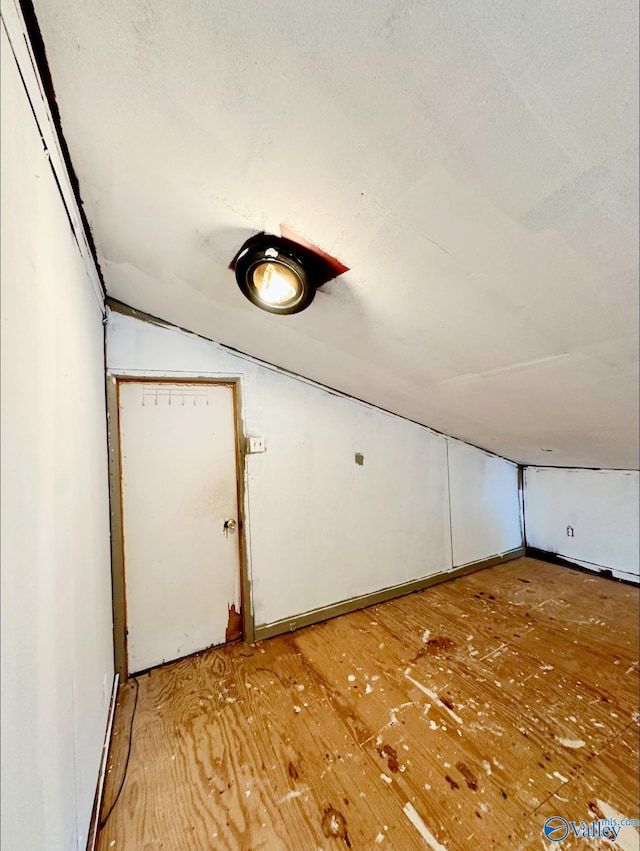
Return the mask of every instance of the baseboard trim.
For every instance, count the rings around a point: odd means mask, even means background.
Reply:
[[[100,815],[106,782],[108,757],[112,736],[120,675],[116,673],[113,680],[110,704],[107,719],[107,723],[103,745],[95,798],[87,841],[86,851],[96,851],[99,829]]]
[[[424,590],[432,586],[505,562],[525,556],[525,549],[521,547],[477,562],[470,563],[453,569],[387,588],[314,610],[289,618],[255,627],[255,642],[287,633],[355,611],[409,594]]]
[[[594,564],[592,568],[574,562],[556,553],[528,546],[526,548],[526,556],[552,564],[563,566],[574,570],[608,579],[637,587],[639,583],[632,578],[627,579],[623,577],[614,575],[612,569],[600,566]]]

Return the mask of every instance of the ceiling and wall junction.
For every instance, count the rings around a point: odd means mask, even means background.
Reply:
[[[345,3],[168,2],[102,3],[97,0],[34,0],[65,133],[108,294],[131,306],[523,464],[638,468],[638,10],[635,2],[502,2],[426,4],[388,0]],[[351,270],[319,291],[310,310],[295,316],[275,318],[252,307],[237,289],[228,263],[247,237],[259,230],[277,233],[282,223],[347,264]]]

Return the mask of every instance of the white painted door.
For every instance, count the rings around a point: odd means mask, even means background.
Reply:
[[[236,453],[233,388],[224,385],[178,384],[122,381],[119,385],[119,414],[128,669],[134,673],[232,639],[240,610],[240,579]]]

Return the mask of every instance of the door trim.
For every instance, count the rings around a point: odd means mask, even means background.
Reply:
[[[109,468],[110,516],[111,530],[111,561],[113,614],[114,665],[122,683],[128,678],[128,667],[126,633],[126,587],[124,562],[123,511],[122,505],[119,389],[122,383],[204,384],[214,386],[226,386],[232,388],[233,398],[239,538],[239,559],[243,640],[252,645],[255,640],[255,630],[248,555],[248,529],[246,521],[245,456],[245,437],[242,424],[241,397],[241,377],[235,376],[214,379],[206,376],[176,375],[159,377],[106,370],[107,429]]]

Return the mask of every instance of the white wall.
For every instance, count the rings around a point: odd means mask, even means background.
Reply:
[[[639,581],[639,473],[634,471],[563,469],[527,467],[525,471],[525,513],[527,545],[554,553],[593,570],[610,569],[615,577]],[[574,537],[567,536],[567,527],[573,527]]]
[[[109,369],[116,373],[176,377],[240,377],[244,433],[265,437],[267,452],[246,457],[247,529],[256,626],[262,626],[358,596],[452,569],[446,438],[423,427],[267,367],[193,335],[110,312],[106,351]],[[505,532],[503,521],[491,515],[519,505],[514,466],[465,445],[462,461],[471,465],[467,475],[456,475],[454,484],[469,493],[459,496],[456,512],[461,552],[476,560],[522,545],[510,515]],[[355,452],[364,454],[364,465],[355,465]],[[470,516],[470,505],[476,495],[480,503]]]
[[[68,219],[4,29],[2,33],[2,307],[1,446],[2,531],[1,570],[2,735],[1,846],[8,851],[59,851],[85,847],[97,778],[113,677],[102,313]]]
[[[499,457],[488,454],[457,440],[448,439],[448,454],[451,498],[451,517],[454,567],[466,565],[522,546],[523,536],[517,465]]]
[[[257,367],[259,423],[267,442],[267,453],[248,456],[250,527],[256,623],[266,623],[450,569],[451,562],[446,473],[446,448],[444,439],[423,428],[285,376]],[[252,432],[252,407],[250,395],[247,401],[247,426]],[[355,464],[355,452],[364,454],[363,466]]]

